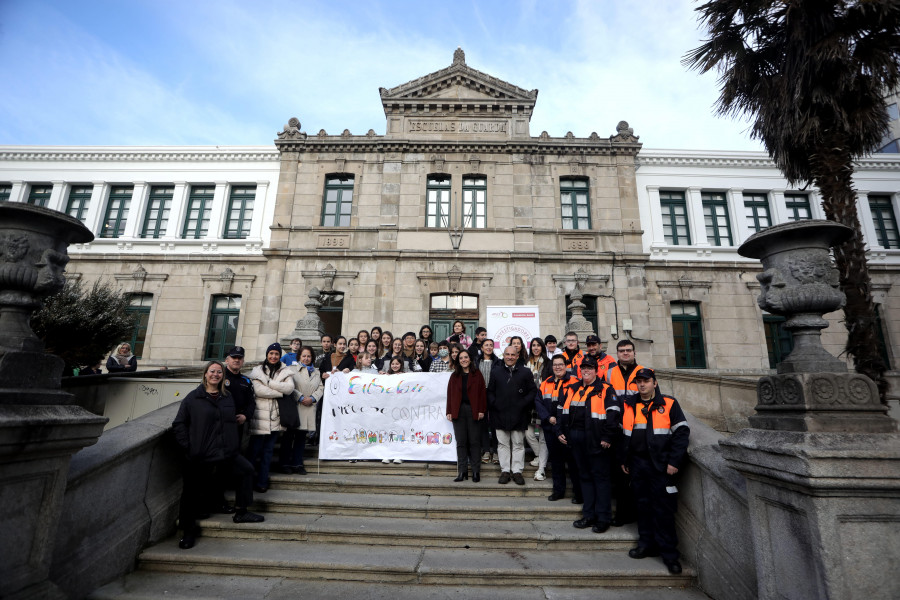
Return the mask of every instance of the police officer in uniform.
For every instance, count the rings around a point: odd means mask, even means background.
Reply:
[[[233,396],[237,415],[238,431],[238,439],[243,449],[245,425],[252,417],[255,411],[255,396],[251,381],[241,373],[245,357],[245,348],[235,346],[228,351],[224,362],[226,367],[224,384],[228,392]]]
[[[681,468],[687,451],[690,432],[684,414],[675,398],[659,393],[654,371],[648,368],[640,368],[635,377],[638,394],[627,396],[623,404],[622,426],[626,441],[620,451],[622,470],[630,474],[636,502],[639,538],[638,545],[629,551],[630,558],[640,559],[649,556],[661,556],[670,573],[677,574],[682,573],[675,526],[675,514],[677,506],[677,489],[674,478]]]

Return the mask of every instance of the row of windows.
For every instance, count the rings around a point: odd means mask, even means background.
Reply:
[[[238,322],[241,304],[241,297],[233,295],[216,295],[211,298],[210,314],[203,360],[224,359],[226,351],[236,344]],[[132,294],[129,299],[130,304],[128,310],[138,316],[133,329],[130,343],[133,353],[138,359],[142,359],[152,304],[152,294]]]
[[[230,190],[222,237],[229,239],[243,239],[249,236],[256,194],[256,185],[243,186],[233,185]],[[181,228],[180,237],[186,239],[199,239],[207,235],[216,185],[190,185],[187,204]],[[174,194],[174,184],[151,185],[139,235],[143,238],[161,238],[167,233]],[[118,238],[123,236],[134,194],[134,185],[112,185],[110,191],[99,233],[100,238]],[[65,212],[71,216],[85,222],[93,190],[93,185],[71,185],[65,205]],[[52,191],[52,185],[31,184],[25,203],[46,207]],[[9,200],[12,186],[8,184],[0,184],[0,201]]]
[[[323,200],[321,225],[346,227],[350,225],[354,180],[352,175],[338,174],[327,176]],[[561,217],[563,229],[591,229],[589,192],[589,182],[585,179],[560,179]],[[426,179],[426,228],[441,228],[450,226],[452,175],[432,174]],[[465,175],[462,180],[462,219],[464,228],[487,228],[487,178],[482,175]]]
[[[661,190],[659,194],[664,238],[669,245],[692,245],[685,192]],[[725,192],[710,192],[702,191],[701,197],[707,241],[713,246],[731,246],[735,245]],[[878,242],[885,249],[900,248],[900,237],[890,195],[868,195],[868,202]],[[772,213],[767,195],[762,193],[744,193],[743,204],[750,234],[755,233],[773,225]],[[788,221],[811,219],[812,215],[809,198],[806,194],[784,194]]]

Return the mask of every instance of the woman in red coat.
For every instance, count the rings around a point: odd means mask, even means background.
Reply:
[[[458,482],[468,479],[467,461],[472,466],[472,482],[480,482],[480,464],[482,431],[485,422],[484,418],[487,411],[486,386],[481,372],[475,367],[469,351],[461,351],[458,356],[454,371],[449,378],[447,394],[447,418],[453,425],[457,451],[458,474],[454,481]]]

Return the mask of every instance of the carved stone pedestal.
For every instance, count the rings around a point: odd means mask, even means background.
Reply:
[[[721,443],[724,455],[732,467],[745,476],[756,560],[759,598],[763,600],[873,600],[877,598],[900,598],[900,579],[892,575],[900,559],[900,435],[820,433],[746,429]]]
[[[69,405],[20,405],[0,404],[0,506],[4,506],[0,513],[0,597],[9,600],[59,598],[64,597],[48,579],[58,519],[66,486],[68,467],[72,454],[97,440],[107,419],[92,414],[80,407]]]
[[[298,321],[290,337],[281,339],[283,345],[289,345],[291,339],[295,337],[301,339],[305,345],[312,347],[317,353],[321,351],[321,337],[325,332],[323,323],[318,314],[318,310],[321,305],[319,301],[320,291],[314,287],[308,292],[308,300],[304,303],[307,313],[305,317]]]

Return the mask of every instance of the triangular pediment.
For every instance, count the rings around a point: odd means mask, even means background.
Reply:
[[[465,64],[465,59],[461,49],[457,49],[451,66],[389,89],[381,88],[380,92],[383,103],[394,103],[419,102],[430,100],[458,100],[463,102],[484,101],[523,104],[533,107],[537,97],[538,90],[529,91],[472,68]]]

